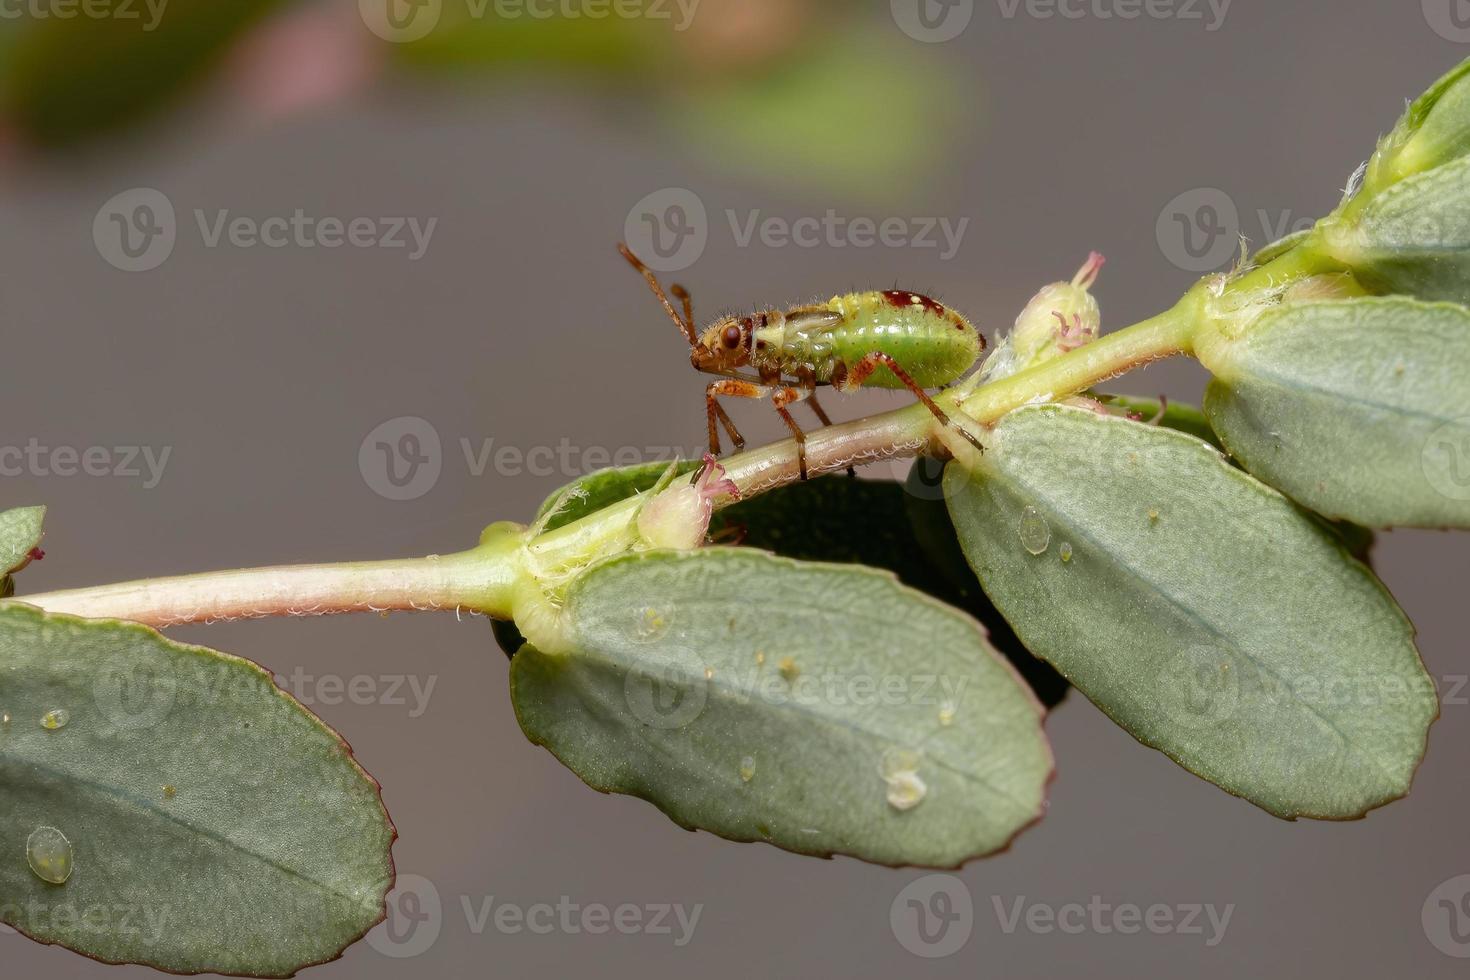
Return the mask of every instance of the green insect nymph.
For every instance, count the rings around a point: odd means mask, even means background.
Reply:
[[[676,284],[669,289],[682,305],[682,317],[672,304],[654,274],[623,244],[619,251],[642,274],[691,347],[691,363],[701,372],[723,376],[707,386],[706,399],[710,452],[720,454],[718,426],[722,425],[738,450],[745,441],[719,403],[718,397],[769,398],[799,447],[801,478],[806,479],[805,436],[787,409],[792,402],[806,401],[824,426],[832,422],[816,400],[815,387],[827,384],[845,392],[865,386],[912,391],[946,427],[952,422],[924,389],[946,385],[958,379],[975,364],[986,345],[984,337],[963,315],[926,296],[899,290],[852,293],[835,297],[825,303],[759,311],[749,315],[723,317],[701,331],[694,325],[690,293]],[[974,438],[961,427],[955,430],[983,451]],[[756,372],[753,378],[742,373],[742,368]]]

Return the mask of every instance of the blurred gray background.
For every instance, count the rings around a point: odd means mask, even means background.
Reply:
[[[105,449],[115,471],[130,446],[168,454],[161,474],[62,475],[31,463],[4,473],[4,505],[48,503],[47,558],[22,575],[23,593],[223,567],[447,552],[469,546],[489,521],[527,518],[546,493],[617,452],[697,451],[703,434],[701,386],[673,329],[612,247],[651,213],[698,315],[892,285],[938,294],[995,336],[1044,282],[1070,277],[1091,248],[1109,258],[1098,288],[1106,330],[1168,307],[1202,270],[1229,264],[1237,232],[1258,245],[1325,211],[1405,103],[1470,51],[1470,6],[1460,0],[1384,3],[1126,0],[977,0],[948,12],[969,21],[953,39],[934,42],[901,2],[827,8],[708,0],[694,13],[680,58],[639,58],[621,74],[563,65],[418,64],[369,32],[352,1],[291,8],[165,110],[80,148],[37,149],[10,127],[0,192],[0,386],[5,393],[0,445]],[[423,614],[221,625],[173,633],[262,662],[344,735],[377,779],[401,834],[394,856],[407,885],[388,924],[312,977],[704,976],[1026,977],[1463,976],[1469,947],[1421,917],[1432,891],[1470,868],[1465,827],[1470,700],[1463,600],[1470,559],[1463,537],[1400,531],[1381,537],[1376,566],[1419,629],[1422,653],[1447,700],[1411,796],[1353,823],[1283,823],[1209,785],[1135,742],[1075,693],[1048,720],[1058,762],[1050,815],[1002,854],[957,873],[974,911],[947,957],[889,920],[898,893],[926,873],[810,859],[679,830],[647,803],[596,794],[519,733],[507,698],[506,665],[483,619]],[[196,218],[292,216],[435,221],[426,247],[305,247],[209,243]],[[693,932],[617,934],[496,929],[495,907],[557,904],[700,908]],[[1078,931],[1007,928],[1016,902],[1030,906],[1212,907],[1229,925],[1126,934],[1088,922]],[[900,220],[905,241],[864,247],[849,227],[808,247],[742,231],[750,221],[826,216]],[[140,977],[5,933],[0,955],[7,977]],[[136,188],[156,189],[174,210],[172,250],[127,257],[107,214],[136,217]],[[400,492],[362,445],[381,426],[422,437],[429,475]],[[1204,375],[1189,363],[1164,363],[1122,383],[1131,391],[1197,401]],[[843,419],[901,404],[898,394],[825,399]],[[731,408],[752,439],[779,434],[763,405]],[[925,246],[925,218],[965,227],[957,248]],[[366,677],[374,696],[345,701],[333,683]]]

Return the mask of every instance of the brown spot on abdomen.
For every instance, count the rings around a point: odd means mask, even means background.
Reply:
[[[942,304],[930,297],[908,291],[898,290],[888,290],[881,293],[886,301],[897,308],[920,308],[942,317],[947,315],[947,310]]]

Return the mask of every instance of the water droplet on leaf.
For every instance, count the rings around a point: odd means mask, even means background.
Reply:
[[[663,634],[667,628],[667,621],[658,611],[650,607],[643,609],[638,627],[638,635],[644,639],[653,639]]]
[[[27,840],[26,849],[27,862],[34,873],[45,882],[58,885],[64,884],[73,872],[73,848],[69,840],[57,828],[42,826],[33,831]]]
[[[885,781],[890,781],[901,773],[917,770],[922,757],[918,753],[908,749],[896,748],[890,748],[884,752],[880,762],[880,774]]]
[[[1034,506],[1027,506],[1022,512],[1019,527],[1019,535],[1024,548],[1033,555],[1041,555],[1048,549],[1051,535],[1050,527],[1046,520]]]
[[[927,794],[927,786],[916,772],[910,771],[898,774],[888,781],[887,800],[890,806],[900,811],[907,811],[919,805]]]
[[[40,723],[44,729],[52,731],[64,728],[69,721],[69,713],[66,709],[58,708],[46,712],[42,717]]]

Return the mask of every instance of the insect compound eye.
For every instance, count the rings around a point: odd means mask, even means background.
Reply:
[[[723,330],[722,340],[725,347],[731,349],[737,348],[742,343],[742,333],[741,328],[732,324]]]

